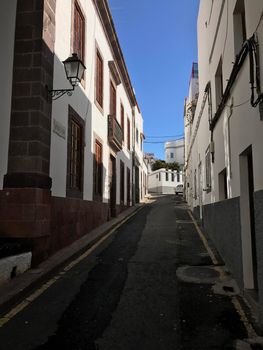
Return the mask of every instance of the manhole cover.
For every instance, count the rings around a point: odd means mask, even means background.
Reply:
[[[220,273],[212,266],[183,266],[185,267],[180,267],[178,268],[176,273],[178,278],[185,282],[196,283],[204,283],[211,284],[216,282],[220,277]]]

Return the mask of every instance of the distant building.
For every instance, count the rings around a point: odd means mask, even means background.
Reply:
[[[184,165],[184,138],[182,139],[180,139],[172,141],[165,142],[165,159],[166,163],[172,163],[176,162],[180,164],[178,165]]]
[[[156,170],[149,174],[148,177],[148,189],[149,193],[164,194],[174,194],[175,192],[175,187],[179,184],[183,184],[183,172],[181,171],[173,171],[162,168],[157,170]]]

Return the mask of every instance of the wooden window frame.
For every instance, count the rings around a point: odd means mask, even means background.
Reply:
[[[103,115],[104,99],[104,60],[100,50],[99,49],[97,44],[96,42],[95,61],[96,59],[95,78],[95,103],[98,108],[102,113]],[[101,60],[101,76],[99,76],[98,65],[98,59]]]
[[[68,138],[67,145],[68,143],[67,152],[67,174],[66,197],[83,198],[83,190],[84,168],[84,130],[85,125],[84,121],[73,108],[69,105],[68,114]],[[73,150],[72,139],[72,122],[76,124],[80,129],[80,139],[79,144],[80,142],[79,150],[80,148],[79,163],[79,183],[78,187],[72,186],[72,178],[71,180],[72,174],[71,170],[72,168],[72,154]]]
[[[117,117],[116,115],[117,111],[117,91],[116,86],[113,80],[114,79],[110,79],[109,90],[110,88],[109,95],[109,107],[110,115],[114,115],[116,119]],[[112,101],[111,87],[113,87],[115,92],[115,99],[116,100]]]
[[[233,21],[234,47],[234,52],[235,56],[238,55],[241,49],[244,42],[246,41],[247,37],[247,31],[246,14],[246,10],[245,1],[243,0],[237,0],[235,6],[233,13]]]
[[[93,166],[93,200],[100,201],[102,201],[103,193],[103,145],[101,141],[97,138],[95,138],[94,145],[94,152],[93,159],[94,157]],[[100,160],[97,160],[97,154],[96,150],[97,148],[97,144],[100,148]]]
[[[127,116],[127,148],[130,152],[131,148],[131,127],[130,120]]]
[[[216,102],[215,104],[217,109],[220,104],[224,93],[223,80],[223,72],[222,61],[222,57],[220,57],[220,58],[215,75],[215,95]]]
[[[120,161],[120,203],[123,204],[124,204],[125,198],[125,166],[123,161],[121,159]]]
[[[137,126],[136,128],[136,133],[135,137],[137,145],[139,142],[139,131]]]
[[[84,12],[80,3],[78,0],[72,0],[71,9],[72,9],[71,26],[71,51],[72,53],[76,53],[78,54],[75,49],[75,21],[76,16],[75,15],[76,11],[79,13],[81,18],[83,22],[82,31],[81,52],[81,57],[79,57],[82,61],[84,65],[86,57],[85,52],[86,44],[85,46],[86,34],[86,18],[84,14]],[[85,71],[82,79],[81,83],[84,88],[85,85]]]
[[[125,127],[125,123],[124,119],[125,115],[124,106],[122,102],[120,104],[120,123],[123,133],[123,140],[122,140],[124,144],[125,136],[124,138]]]
[[[205,187],[206,193],[212,192],[211,191],[211,181],[212,183],[211,174],[211,158],[210,145],[209,145],[206,150],[205,155],[205,173],[206,189]]]
[[[224,168],[218,175],[218,185],[219,201],[225,200],[228,199],[228,193],[227,176],[227,168]]]
[[[129,167],[128,166],[126,170],[127,178],[127,206],[130,206],[131,198],[131,171]]]

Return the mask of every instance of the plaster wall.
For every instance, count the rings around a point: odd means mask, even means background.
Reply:
[[[215,243],[227,265],[234,275],[241,287],[257,290],[257,281],[258,287],[259,305],[261,309],[261,324],[263,319],[262,266],[262,209],[263,171],[262,155],[263,143],[263,122],[258,105],[255,109],[250,103],[251,91],[249,69],[249,57],[247,56],[231,89],[229,98],[212,133],[209,129],[209,111],[207,98],[202,112],[202,105],[205,94],[205,87],[210,81],[211,89],[212,119],[216,113],[220,100],[217,96],[218,88],[218,81],[216,77],[221,70],[223,91],[225,91],[235,60],[235,40],[238,33],[234,28],[234,16],[237,0],[230,0],[214,1],[200,0],[198,23],[198,54],[199,76],[199,97],[192,127],[192,133],[187,149],[192,145],[191,153],[187,154],[186,175],[186,183],[190,183],[187,192],[187,200],[193,210],[203,221],[204,226],[208,233]],[[263,21],[261,17],[263,10],[263,2],[258,0],[244,0],[245,10],[246,34],[248,40],[256,32],[259,48],[259,66],[261,71],[263,63]],[[248,168],[248,163],[245,151],[251,148],[253,161],[254,203],[254,214],[249,211]],[[205,191],[206,177],[205,155],[212,139],[214,146],[214,160],[211,164],[211,191]],[[219,174],[226,168],[227,199],[223,200],[220,196],[220,185]],[[255,221],[255,232],[252,231],[250,218]],[[255,250],[251,245],[255,236]],[[260,71],[261,83],[262,87],[262,72]]]
[[[61,123],[65,131],[65,138],[62,137],[53,132],[51,136],[51,158],[50,173],[53,180],[52,192],[53,196],[66,197],[67,152],[68,107],[70,105],[79,115],[85,122],[84,179],[84,188],[83,199],[92,200],[93,194],[93,159],[95,139],[97,139],[101,142],[103,149],[103,202],[107,202],[109,198],[108,170],[110,153],[112,152],[108,144],[109,91],[111,74],[108,66],[108,62],[114,60],[113,55],[102,25],[92,1],[88,0],[82,0],[80,4],[84,14],[86,27],[85,39],[85,63],[86,69],[83,82],[76,88],[72,96],[64,96],[58,100],[53,102],[53,109],[52,118]],[[64,72],[64,68],[61,62],[71,55],[72,1],[57,0],[56,21],[55,61],[54,76],[54,89],[62,86],[68,87]],[[120,159],[125,163],[125,178],[126,176],[126,167],[131,168],[131,152],[127,150],[127,117],[132,121],[132,108],[122,81],[116,88],[117,97],[116,104],[117,113],[116,118],[120,124],[120,104],[123,104],[125,113],[124,124],[125,134],[123,150],[116,155],[117,179],[117,204],[121,203],[120,202],[119,169]],[[95,101],[95,84],[96,50],[98,48],[103,59],[104,69],[104,88],[103,108],[100,108]],[[125,199],[127,194],[125,185]]]
[[[184,139],[180,139],[180,140],[173,141],[169,141],[165,143],[165,160],[167,163],[171,163],[176,162],[180,164],[184,164]],[[173,156],[171,158],[171,154],[172,152]]]
[[[148,188],[149,192],[161,193],[166,194],[174,194],[175,192],[175,187],[179,184],[183,184],[183,172],[179,172],[179,180],[177,176],[178,172],[164,169],[159,169],[155,171],[154,171],[148,175]],[[172,174],[174,174],[174,181],[172,181]],[[168,174],[168,180],[166,180],[166,174]]]
[[[145,187],[145,175],[147,175],[147,169],[144,164],[143,147],[144,134],[143,133],[143,120],[142,115],[137,105],[134,108],[134,144],[135,158],[136,158],[135,162],[139,168],[139,187],[140,189],[139,194],[140,200],[141,202],[144,198],[146,192]],[[138,130],[138,141],[137,143],[136,136],[136,130]]]
[[[255,191],[263,189],[263,164],[260,159],[263,145],[262,133],[263,129],[263,123],[260,119],[258,108],[253,108],[250,104],[249,64],[248,57],[240,72],[232,89],[230,98],[214,130],[213,136],[215,148],[215,161],[211,164],[212,182],[212,191],[208,193],[204,191],[199,193],[203,204],[219,201],[219,188],[218,175],[226,167],[228,171],[228,198],[240,196],[239,155],[252,144],[253,151],[254,183]],[[212,1],[200,1],[198,25],[199,84],[200,92],[192,128],[192,134],[197,127],[198,117],[200,113],[202,101],[206,84],[210,81],[211,85],[212,105],[213,116],[217,109],[215,76],[220,59],[222,60],[223,90],[225,88],[232,69],[235,56],[233,45],[234,40],[233,13],[236,2],[235,0],[213,2],[212,8]],[[205,153],[211,138],[208,120],[208,100],[205,105],[191,154],[191,162],[192,176],[190,180],[193,188],[193,172],[201,163],[202,173],[202,183],[205,184]],[[258,21],[263,8],[262,2],[253,0],[253,6],[246,1],[246,15],[247,37],[250,37],[255,29],[255,25]],[[263,29],[262,22],[258,29],[259,43],[263,42]],[[198,205],[201,199],[193,200],[193,206]],[[262,58],[263,45],[259,45]],[[230,108],[231,103],[238,107]]]

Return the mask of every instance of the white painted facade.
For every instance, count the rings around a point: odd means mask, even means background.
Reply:
[[[143,159],[143,120],[120,46],[107,0],[44,0],[38,8],[35,2],[27,2],[12,0],[0,2],[0,42],[4,49],[1,55],[1,66],[4,67],[0,109],[1,118],[0,137],[0,202],[5,204],[0,207],[8,215],[0,215],[0,236],[7,237],[15,241],[17,237],[27,240],[29,236],[35,242],[45,237],[47,244],[32,244],[32,265],[37,264],[56,252],[136,203],[143,201],[147,191],[147,168]],[[48,93],[53,90],[68,89],[72,87],[66,77],[63,61],[73,54],[73,47],[84,55],[83,62],[86,68],[83,79],[70,96],[66,94],[54,101]],[[30,19],[27,23],[23,18],[30,11]],[[32,212],[23,208],[30,203]],[[104,103],[100,107],[97,100],[102,98]],[[20,209],[14,207],[18,197]],[[72,222],[77,229],[72,231]],[[110,90],[111,81],[115,89]],[[96,62],[102,63],[103,70]],[[96,86],[100,92],[96,94]],[[26,224],[31,230],[25,229]]]
[[[198,23],[198,57],[199,79],[199,96],[193,119],[190,124],[185,122],[186,146],[185,175],[186,199],[191,207],[203,220],[204,227],[216,242],[221,255],[226,259],[231,271],[239,275],[239,285],[244,289],[254,289],[258,295],[262,319],[263,296],[261,251],[262,215],[260,200],[263,188],[263,164],[262,160],[263,138],[262,102],[255,107],[251,106],[250,64],[249,55],[245,56],[244,51],[252,41],[250,38],[255,34],[259,60],[258,64],[261,90],[263,85],[263,2],[259,0],[200,0]],[[212,218],[215,222],[219,211],[227,213],[236,212],[229,220],[228,226],[224,226],[226,217],[218,218],[217,224],[222,220],[220,225],[224,228],[222,232],[218,228],[218,237],[212,232],[217,230],[211,222]],[[238,69],[232,85],[233,69]],[[255,90],[255,100],[261,92]],[[243,64],[237,64],[244,57]],[[233,253],[240,243],[240,249]],[[250,211],[252,202],[254,211]],[[231,228],[232,222],[236,225]]]
[[[60,122],[67,131],[68,115],[68,104],[82,117],[85,122],[84,189],[83,199],[92,200],[93,178],[93,165],[94,143],[96,136],[101,140],[103,149],[103,162],[104,168],[103,177],[104,181],[103,192],[103,202],[107,202],[109,198],[108,171],[108,167],[110,152],[110,148],[107,141],[108,135],[108,118],[110,105],[109,96],[110,71],[108,67],[108,62],[114,60],[112,49],[105,34],[103,27],[92,1],[80,1],[85,17],[86,27],[85,64],[86,68],[85,75],[85,82],[76,89],[72,96],[64,96],[60,99],[53,102],[52,118]],[[63,0],[57,0],[56,15],[55,67],[54,68],[54,88],[68,85],[64,75],[64,68],[61,62],[71,54],[70,50],[71,6],[71,2],[66,2]],[[53,180],[52,193],[56,196],[64,197],[66,193],[67,137],[63,139],[53,132],[51,138],[51,152],[50,173]],[[120,159],[124,162],[125,166],[132,169],[132,150],[128,151],[127,146],[127,118],[129,118],[132,127],[132,107],[122,82],[117,88],[117,99],[116,103],[117,109],[117,119],[120,124],[120,104],[123,103],[125,114],[124,123],[124,142],[122,151],[117,153],[116,157],[117,175],[118,180]],[[103,111],[95,104],[95,81],[96,47],[98,47],[103,58],[104,64],[104,101]],[[117,200],[116,204],[120,204],[120,188],[117,183]],[[138,125],[142,133],[142,122]]]
[[[135,202],[142,201],[147,193],[147,167],[144,161],[143,144],[144,139],[143,128],[143,119],[140,111],[137,105],[134,109],[134,122],[133,126],[134,130],[133,132],[134,138],[134,163],[135,167],[133,177],[134,175],[135,195]],[[138,170],[135,170],[137,166]],[[139,173],[136,175],[136,171]]]
[[[166,163],[172,163],[176,162],[180,164],[178,165],[183,165],[184,163],[184,139],[177,139],[179,140],[169,141],[165,142],[165,159]]]
[[[259,110],[250,106],[249,66],[247,59],[238,77],[237,81],[232,91],[231,96],[214,131],[215,161],[212,165],[212,183],[211,192],[206,192],[205,177],[205,154],[210,142],[210,135],[208,119],[208,103],[206,102],[201,118],[199,118],[206,85],[210,80],[212,89],[212,113],[215,114],[217,107],[215,96],[215,75],[220,58],[222,58],[223,84],[223,89],[225,89],[235,58],[234,45],[233,16],[236,0],[229,0],[227,9],[227,1],[205,1],[200,2],[198,22],[198,32],[199,96],[192,126],[192,137],[187,145],[188,149],[193,142],[192,151],[187,153],[186,165],[187,177],[190,181],[190,187],[192,191],[192,208],[200,204],[206,204],[220,200],[218,175],[224,168],[228,168],[228,198],[240,196],[240,181],[239,156],[248,146],[253,145],[254,183],[255,191],[263,188],[263,164],[261,160],[261,154],[263,146],[263,140],[262,136],[263,124],[259,114]],[[261,0],[253,0],[253,7],[246,2],[246,18],[247,38],[252,35],[259,20],[263,7]],[[194,170],[197,174],[197,197],[194,196]],[[257,32],[260,44],[263,39],[262,24]],[[263,57],[263,45],[259,45],[260,57]],[[213,3],[213,10],[210,18],[210,12]],[[247,101],[243,106],[237,106]],[[218,18],[222,8],[222,15]],[[227,137],[229,131],[231,138]],[[263,80],[261,75],[261,86]],[[228,29],[226,25],[228,20]]]
[[[188,96],[185,100],[184,111],[184,121],[185,143],[185,158],[186,160],[189,152],[192,135],[192,127],[197,103],[199,94],[199,86],[198,71],[198,67],[197,63],[193,63],[192,73],[189,84],[189,91]],[[190,203],[192,199],[193,194],[188,182],[184,184],[186,200]],[[188,168],[191,168],[190,164]],[[191,160],[189,158],[189,163]]]
[[[83,200],[92,200],[93,194],[93,165],[94,141],[96,137],[101,141],[103,148],[103,202],[108,202],[109,196],[108,173],[109,158],[111,150],[108,144],[108,118],[110,105],[109,98],[109,85],[111,74],[108,65],[108,61],[114,61],[114,53],[102,23],[99,17],[92,0],[78,0],[85,18],[85,63],[86,68],[83,83],[78,85],[71,97],[66,95],[53,102],[52,111],[50,165],[50,176],[52,180],[52,196],[66,197],[68,112],[69,105],[79,114],[85,123],[84,179]],[[1,19],[1,26],[0,41],[5,49],[5,55],[1,56],[5,84],[2,84],[1,90],[2,102],[0,107],[1,119],[0,138],[1,142],[0,153],[0,189],[3,189],[3,178],[7,171],[12,87],[13,56],[14,46],[16,8],[16,0],[11,0],[2,4],[0,13]],[[123,81],[116,88],[116,99],[117,119],[120,124],[120,104],[122,103],[125,112],[124,123],[124,141],[122,151],[115,153],[116,159],[117,177],[118,179],[120,159],[125,163],[125,184],[126,182],[126,167],[132,168],[132,151],[136,153],[139,163],[140,171],[143,172],[143,119],[137,107],[132,106]],[[66,78],[62,61],[71,55],[72,1],[56,0],[56,15],[54,59],[54,76],[53,89],[71,88]],[[97,107],[95,99],[95,84],[96,48],[98,48],[102,56],[104,65],[104,93],[103,110]],[[127,118],[129,118],[131,130],[130,135],[131,149],[127,149]],[[117,183],[116,205],[120,203],[120,187]],[[54,131],[54,123],[63,131],[60,135]],[[136,139],[136,128],[140,136],[137,143]],[[127,198],[127,189],[125,185],[125,198]],[[120,79],[124,79],[119,71]]]
[[[148,190],[150,193],[167,194],[175,194],[175,187],[179,184],[183,184],[183,172],[181,171],[178,172],[176,171],[169,170],[162,168],[149,173],[148,178]]]

